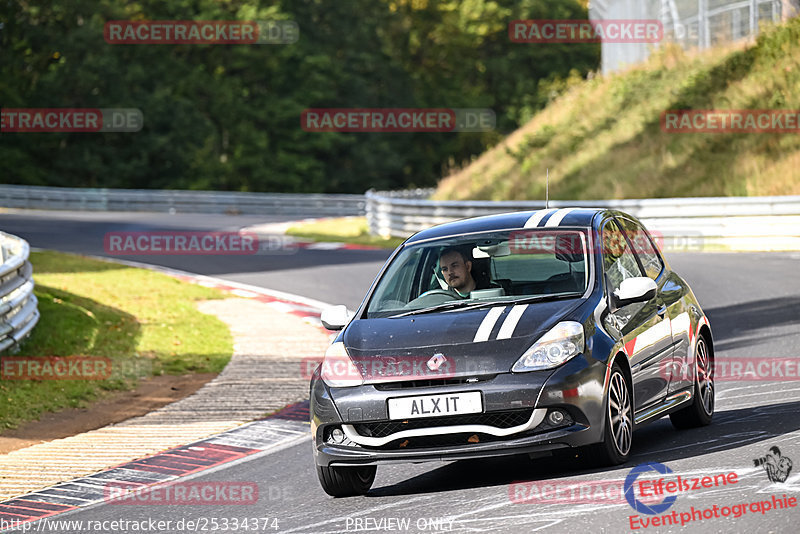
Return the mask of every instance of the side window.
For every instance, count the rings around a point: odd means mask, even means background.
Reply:
[[[602,238],[603,247],[604,269],[609,285],[608,291],[610,293],[618,289],[623,280],[630,278],[642,276],[641,271],[634,255],[624,235],[615,221],[609,220],[604,227]]]
[[[627,219],[620,219],[621,224],[627,235],[633,247],[635,253],[638,257],[648,277],[654,280],[659,276],[664,266],[648,234],[643,227],[631,220]]]

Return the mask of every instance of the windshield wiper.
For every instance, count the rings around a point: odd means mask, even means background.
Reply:
[[[468,300],[463,300],[461,301],[451,302],[414,310],[391,316],[393,318],[433,312],[459,308],[468,306],[471,302]]]
[[[511,305],[525,304],[547,300],[555,300],[583,295],[582,292],[570,292],[567,293],[540,295],[516,298],[517,299],[511,299],[483,302],[474,304],[466,308],[468,310],[477,309],[485,307],[489,307]]]
[[[487,307],[524,304],[548,300],[556,300],[566,298],[573,298],[577,296],[581,296],[583,292],[571,292],[568,293],[540,295],[493,301],[487,301],[476,303],[470,300],[457,301],[419,309],[390,316],[393,318],[406,316],[460,308],[467,310],[472,310]]]

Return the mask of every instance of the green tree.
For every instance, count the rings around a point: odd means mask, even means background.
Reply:
[[[100,1],[0,0],[0,103],[4,107],[43,107],[138,108],[144,113],[145,127],[137,133],[7,133],[0,135],[0,155],[5,183],[100,187],[175,188],[299,192],[362,192],[369,187],[386,188],[433,185],[449,165],[464,161],[486,149],[547,102],[549,90],[573,70],[583,75],[600,63],[597,45],[522,45],[508,41],[508,21],[518,18],[585,18],[587,9],[575,0],[424,0],[262,1],[254,0]],[[324,133],[303,131],[299,121],[303,109],[312,108],[426,107],[491,108],[497,113],[498,131],[483,133]],[[103,27],[108,20],[295,20],[300,26],[300,39],[292,45],[110,45],[103,40]]]

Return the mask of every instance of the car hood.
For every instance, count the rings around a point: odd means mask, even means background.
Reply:
[[[343,334],[342,339],[351,358],[359,368],[367,382],[465,377],[509,372],[514,363],[536,340],[559,321],[570,315],[581,303],[581,298],[521,305],[509,305],[473,310],[459,310],[393,318],[353,319]],[[432,370],[428,363],[435,354],[442,354],[434,364]]]

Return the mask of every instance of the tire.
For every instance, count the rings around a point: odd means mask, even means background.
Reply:
[[[713,417],[715,400],[715,390],[713,380],[713,360],[707,343],[703,336],[699,336],[696,343],[694,363],[694,383],[693,400],[690,406],[670,414],[670,419],[675,429],[685,429],[709,425]]]
[[[605,421],[602,441],[594,445],[592,452],[596,460],[603,466],[611,466],[625,463],[629,458],[632,445],[633,428],[634,424],[631,397],[631,390],[625,375],[619,365],[615,363],[612,367],[606,402]]]
[[[316,466],[319,481],[324,491],[329,495],[335,497],[344,497],[360,495],[365,495],[370,489],[375,478],[377,466],[348,467],[330,467]]]

